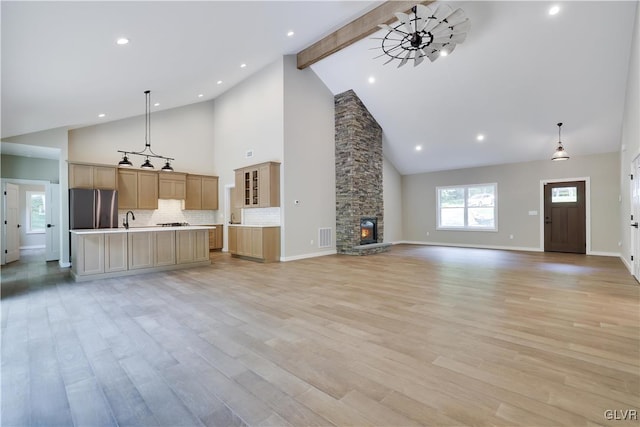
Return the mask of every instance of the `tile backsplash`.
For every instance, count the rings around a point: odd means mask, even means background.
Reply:
[[[248,225],[280,225],[280,207],[275,207],[271,208],[258,208],[242,209],[242,223]]]
[[[206,210],[182,210],[183,201],[170,199],[158,199],[158,210],[140,210],[138,209],[132,210],[135,215],[135,221],[130,221],[130,226],[152,226],[160,223],[179,222],[186,222],[192,225],[212,224],[217,223],[216,219],[216,211]],[[120,227],[125,217],[127,210],[119,210],[118,213]]]

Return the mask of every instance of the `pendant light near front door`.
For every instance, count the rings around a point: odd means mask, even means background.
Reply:
[[[563,124],[564,123],[559,123],[557,124],[558,128],[559,136],[558,142],[558,146],[551,159],[551,160],[556,161],[567,160],[570,158],[568,154],[565,150],[562,144],[561,139],[561,128]]]
[[[123,158],[118,164],[119,167],[131,167],[133,165],[129,159],[128,155],[136,155],[145,157],[145,161],[139,166],[143,169],[155,169],[149,158],[151,157],[161,159],[165,161],[165,165],[161,168],[161,171],[168,172],[173,172],[173,169],[170,163],[174,158],[158,155],[152,151],[150,137],[150,117],[151,113],[150,110],[151,106],[150,95],[150,91],[148,90],[144,92],[146,101],[145,112],[145,148],[141,151],[128,151],[118,150],[118,152],[123,153]]]

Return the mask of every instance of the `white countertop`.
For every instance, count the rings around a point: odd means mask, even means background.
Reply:
[[[86,229],[70,230],[70,233],[75,234],[93,234],[116,233],[129,233],[138,232],[161,231],[191,230],[213,229],[217,228],[215,226],[203,225],[194,225],[190,226],[164,227],[160,226],[138,227],[130,227],[128,230],[123,227],[119,228]]]

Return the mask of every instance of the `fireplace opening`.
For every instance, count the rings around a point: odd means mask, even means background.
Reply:
[[[377,243],[377,218],[367,217],[363,217],[360,221],[360,231],[361,239],[360,243],[361,245]]]

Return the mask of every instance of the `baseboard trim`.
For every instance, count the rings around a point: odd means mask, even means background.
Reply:
[[[22,246],[18,248],[21,250],[38,249],[44,249],[47,247],[44,245],[32,245],[28,246]]]
[[[281,256],[280,261],[285,262],[305,259],[310,258],[320,257],[321,256],[334,255],[337,253],[335,248],[331,250],[325,251],[307,254],[298,255],[287,257],[282,257]]]
[[[436,246],[456,247],[467,248],[484,249],[505,250],[524,251],[531,252],[543,252],[540,248],[536,247],[521,247],[509,246],[487,245],[468,244],[456,243],[430,242],[422,241],[400,241],[395,244],[408,244],[415,245]]]
[[[626,267],[628,269],[629,273],[633,275],[633,268],[632,266],[622,254],[619,254],[619,256],[621,260]]]
[[[588,255],[602,256],[615,257],[621,257],[621,254],[619,253],[614,252],[596,251],[592,251],[587,254]]]

